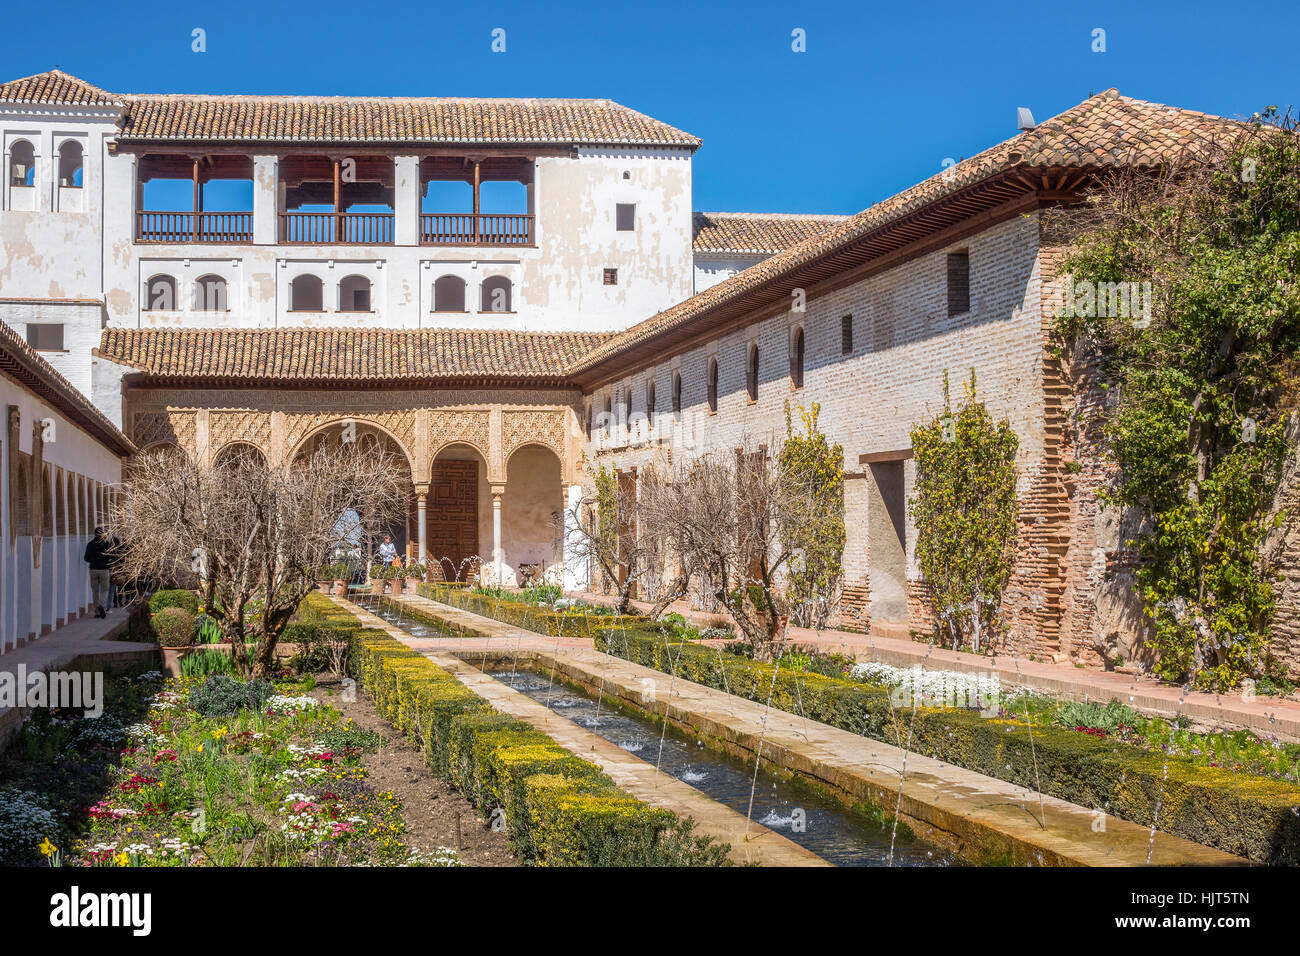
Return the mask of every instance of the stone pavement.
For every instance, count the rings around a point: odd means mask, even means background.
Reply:
[[[570,681],[614,695],[633,706],[662,713],[667,699],[667,714],[672,720],[727,743],[729,749],[752,754],[760,749],[763,757],[859,801],[890,810],[897,806],[904,820],[920,835],[967,858],[990,857],[1034,864],[1145,865],[1149,851],[1152,865],[1240,865],[1243,859],[1157,831],[1152,840],[1149,828],[1108,816],[1103,830],[1095,830],[1095,811],[845,731],[778,710],[595,651],[584,641],[560,641],[460,611],[485,631],[502,630],[494,637],[413,640],[385,624],[387,631],[446,666],[473,669],[476,691],[497,683],[464,661],[498,659],[555,668]],[[455,610],[420,597],[409,597],[429,613]],[[545,708],[549,720],[562,720]]]
[[[788,634],[793,643],[815,645],[829,652],[843,653],[861,661],[881,662],[906,669],[921,664],[928,670],[946,670],[997,675],[1004,686],[1020,687],[1066,700],[1107,702],[1114,698],[1143,713],[1169,718],[1180,714],[1203,726],[1217,729],[1246,727],[1259,735],[1291,742],[1300,742],[1300,699],[1262,696],[1246,701],[1242,696],[1192,692],[1184,698],[1180,688],[1150,678],[1122,673],[1081,669],[1068,664],[1037,661],[1006,655],[987,657],[935,647],[898,635],[789,627]],[[671,609],[702,625],[723,622],[725,618],[676,606]],[[614,603],[608,595],[583,593],[576,596],[593,602]],[[642,611],[650,609],[649,603],[633,602]]]
[[[59,671],[110,670],[132,665],[154,663],[160,660],[159,649],[156,644],[112,640],[127,627],[128,615],[125,608],[115,608],[103,620],[87,614],[23,646],[0,654],[0,671],[17,675],[19,666],[23,665],[27,673]],[[21,726],[25,718],[25,709],[17,707],[0,707],[0,750]]]

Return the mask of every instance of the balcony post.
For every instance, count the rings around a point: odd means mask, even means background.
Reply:
[[[273,155],[255,155],[253,159],[253,243],[259,245],[274,245],[279,241],[278,234],[279,189],[278,184],[278,157]]]
[[[418,245],[420,240],[420,157],[413,155],[394,156],[395,183],[393,207],[394,215],[393,240],[396,245]]]
[[[481,166],[480,162],[476,160],[474,164],[473,197],[473,223],[472,227],[474,244],[477,245],[479,240],[480,222],[480,196],[481,174]]]
[[[342,212],[340,207],[341,191],[341,168],[339,158],[334,158],[333,163],[333,192],[334,218],[334,243],[344,242],[342,216]]]
[[[201,215],[201,194],[199,182],[199,158],[195,157],[192,164],[193,178],[193,207],[192,238],[194,242],[198,242],[200,233],[199,222]]]

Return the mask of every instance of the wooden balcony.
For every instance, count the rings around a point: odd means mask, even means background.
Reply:
[[[420,244],[428,245],[528,246],[533,244],[533,216],[513,214],[470,214],[426,213],[420,215]]]
[[[253,214],[249,212],[205,212],[197,214],[189,212],[138,211],[136,241],[140,243],[207,243],[218,244],[253,243]]]
[[[356,244],[365,245],[392,244],[394,240],[394,213],[287,212],[280,214],[280,242],[288,244]]]

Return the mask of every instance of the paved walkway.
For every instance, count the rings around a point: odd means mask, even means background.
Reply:
[[[1096,830],[1098,817],[1092,810],[845,731],[690,682],[590,649],[589,642],[562,642],[460,611],[486,632],[504,629],[494,637],[414,640],[385,624],[385,630],[449,668],[472,669],[477,689],[497,683],[460,658],[532,660],[545,668],[553,665],[570,680],[609,692],[642,709],[666,709],[670,718],[752,754],[761,748],[762,757],[811,777],[858,800],[884,808],[898,807],[917,834],[969,857],[1009,854],[1019,863],[1099,865],[1145,865],[1149,851],[1152,865],[1235,865],[1245,860],[1159,831],[1152,840],[1149,828],[1111,817],[1105,819],[1104,829]],[[408,597],[431,613],[455,610],[420,597]],[[548,720],[562,720],[545,708]]]
[[[1248,728],[1260,735],[1290,742],[1300,741],[1300,699],[1262,696],[1247,701],[1240,696],[1192,692],[1183,700],[1181,689],[1147,677],[1077,668],[1072,665],[1044,662],[1006,655],[988,657],[948,650],[898,636],[790,627],[788,633],[794,643],[815,645],[829,652],[844,653],[860,661],[880,662],[904,668],[922,664],[928,670],[946,670],[997,675],[1004,686],[1021,687],[1067,700],[1107,702],[1114,698],[1143,713],[1171,718],[1179,714],[1210,728]],[[725,616],[700,613],[678,605],[671,609],[704,626],[725,621]],[[588,601],[613,604],[611,596],[583,592],[577,596]],[[649,610],[650,604],[633,602],[640,611]]]
[[[16,680],[21,665],[25,673],[115,668],[134,664],[155,662],[160,658],[157,644],[112,640],[128,625],[128,614],[125,608],[115,608],[103,620],[90,615],[84,616],[21,647],[0,654],[0,672],[14,674]],[[25,720],[25,709],[16,707],[0,707],[0,750]]]
[[[369,626],[379,628],[419,650],[499,710],[534,726],[566,749],[599,766],[623,790],[650,805],[695,818],[698,831],[731,844],[733,860],[739,863],[757,863],[770,866],[826,866],[830,864],[783,836],[758,823],[746,821],[745,817],[670,775],[658,773],[655,767],[489,676],[465,660],[446,651],[427,648],[428,639],[415,639],[360,606],[336,599]],[[512,634],[494,638],[452,638],[444,640],[471,643],[475,649],[502,640],[488,656],[508,659],[516,648],[514,638],[524,636]],[[440,613],[458,610],[426,601]],[[487,619],[478,619],[485,630],[496,630]],[[534,652],[524,647],[521,657],[526,658]],[[427,600],[413,596],[412,601]]]

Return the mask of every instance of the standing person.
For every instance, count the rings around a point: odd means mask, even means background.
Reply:
[[[386,565],[393,566],[397,566],[397,551],[395,546],[392,541],[391,535],[385,535],[383,543],[379,546],[379,552],[380,562]]]
[[[103,527],[95,527],[93,539],[85,547],[84,558],[89,567],[92,600],[96,608],[95,617],[106,618],[105,604],[108,600],[113,558],[113,545],[107,536]]]

